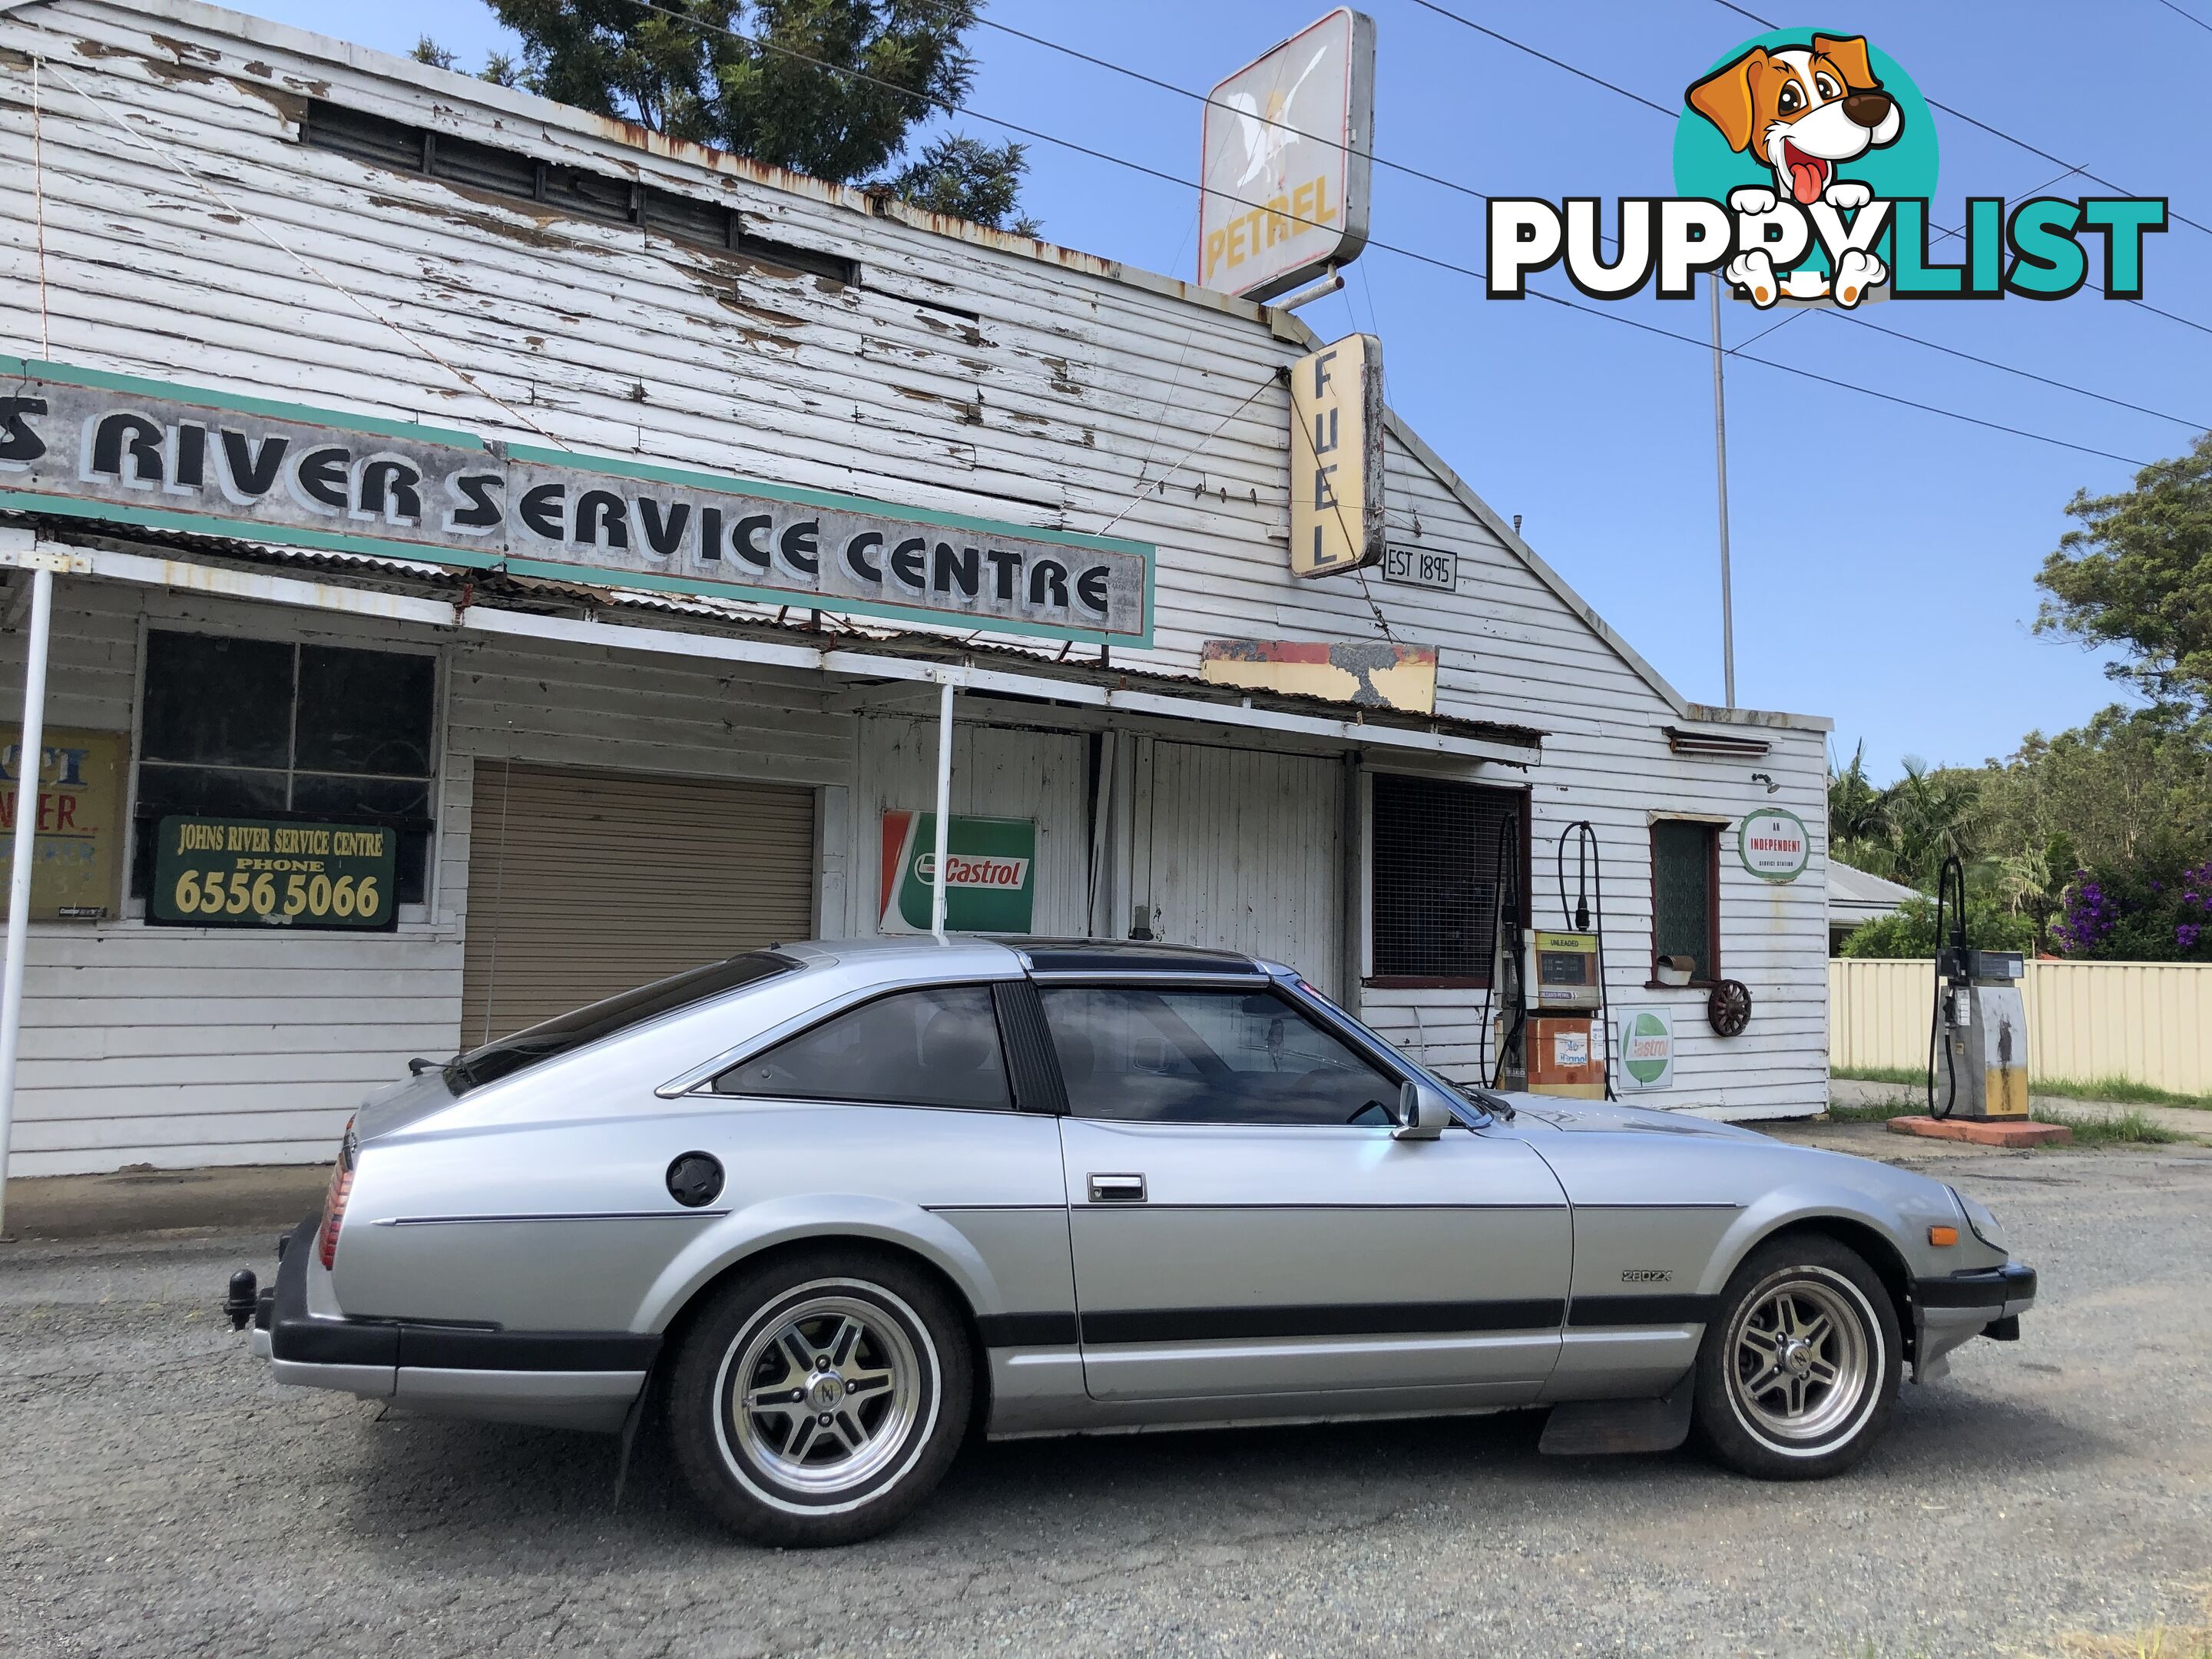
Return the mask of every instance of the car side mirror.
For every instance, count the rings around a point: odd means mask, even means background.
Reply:
[[[1440,1138],[1444,1129],[1455,1120],[1440,1091],[1425,1083],[1409,1079],[1401,1085],[1397,1126],[1393,1131],[1393,1138],[1401,1140],[1433,1140]]]

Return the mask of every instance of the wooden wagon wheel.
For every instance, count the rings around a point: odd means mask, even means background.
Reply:
[[[1717,1034],[1725,1037],[1737,1036],[1746,1030],[1751,1016],[1753,1000],[1747,987],[1739,981],[1724,979],[1714,984],[1709,995],[1707,1010],[1709,1023]]]

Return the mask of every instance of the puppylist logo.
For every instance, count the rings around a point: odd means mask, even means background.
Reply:
[[[1771,31],[1741,43],[1686,88],[1674,147],[1674,198],[1620,198],[1609,231],[1601,222],[1600,198],[1492,198],[1488,212],[1487,293],[1493,299],[1522,299],[1528,276],[1564,262],[1568,280],[1589,299],[1624,299],[1655,282],[1661,298],[1692,298],[1697,273],[1718,271],[1736,295],[1763,309],[1784,301],[1856,307],[1870,294],[1906,299],[2065,299],[2090,281],[2092,254],[2100,257],[2105,298],[2141,298],[2144,236],[2166,228],[2165,198],[2039,197],[2008,206],[2001,197],[1969,197],[1963,228],[1953,232],[1930,221],[1938,159],[1929,106],[1903,68],[1863,38],[1799,28]]]

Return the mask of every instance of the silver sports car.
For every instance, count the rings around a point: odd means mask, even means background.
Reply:
[[[892,1524],[928,1494],[970,1431],[1006,1437],[1549,1407],[1547,1451],[1666,1449],[1692,1433],[1725,1464],[1763,1478],[1823,1477],[1854,1464],[1887,1425],[1905,1361],[1927,1382],[1975,1334],[2011,1340],[2036,1289],[1987,1208],[1926,1177],[1674,1114],[1456,1088],[1395,1051],[1284,967],[1224,953],[1146,945],[921,940],[784,945],[695,969],[467,1052],[364,1103],[345,1136],[324,1211],[286,1239],[272,1287],[235,1274],[228,1306],[281,1382],[338,1389],[426,1412],[607,1430],[634,1429],[652,1401],[671,1452],[702,1502],[745,1537],[790,1546],[850,1541]]]

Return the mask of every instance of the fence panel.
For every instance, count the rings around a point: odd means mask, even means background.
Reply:
[[[2117,1077],[2179,1094],[2212,1094],[2212,964],[2030,961],[2022,987],[2030,1040],[2030,1076],[2084,1082]],[[1836,1069],[1918,1068],[1925,1065],[1933,981],[1929,962],[1834,958],[1830,960],[1830,1060]]]

